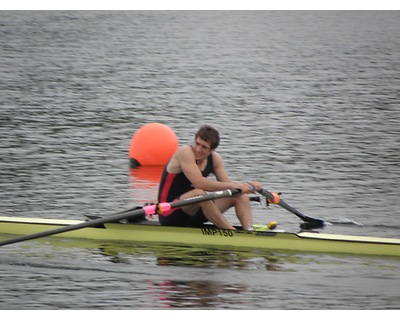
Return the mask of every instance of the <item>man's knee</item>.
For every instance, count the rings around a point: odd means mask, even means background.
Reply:
[[[244,203],[249,203],[250,201],[248,194],[242,194],[236,197],[231,198],[234,199],[235,203],[235,204]]]
[[[192,191],[193,195],[196,196],[202,196],[206,195],[206,192],[204,190],[200,189],[195,189],[193,190]]]

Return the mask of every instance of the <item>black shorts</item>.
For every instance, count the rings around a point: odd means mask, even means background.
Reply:
[[[204,223],[208,221],[208,220],[204,215],[201,209],[193,216],[191,216],[183,211],[180,207],[167,216],[163,216],[159,213],[159,221],[161,225],[166,226],[192,227],[201,227]]]

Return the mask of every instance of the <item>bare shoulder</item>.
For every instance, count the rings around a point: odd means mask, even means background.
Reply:
[[[213,151],[212,154],[214,167],[217,167],[223,165],[223,161],[221,156],[215,151]]]
[[[178,148],[178,149],[172,157],[168,165],[167,170],[170,173],[179,173],[183,171],[182,168],[182,163],[184,163],[188,161],[194,161],[193,151],[192,153],[191,151],[191,147],[187,145],[186,146],[182,146]]]
[[[186,146],[179,147],[175,155],[176,155],[178,161],[187,161],[188,159],[194,161],[194,155],[191,146],[187,145],[184,145]]]

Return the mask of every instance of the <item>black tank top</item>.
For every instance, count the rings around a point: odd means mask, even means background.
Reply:
[[[158,195],[158,203],[167,202],[171,202],[179,198],[183,194],[189,191],[195,189],[191,183],[183,173],[173,174],[167,172],[167,164],[164,169],[162,175]],[[203,177],[207,177],[211,173],[213,173],[213,158],[211,153],[207,159],[207,164],[205,168],[202,172]]]

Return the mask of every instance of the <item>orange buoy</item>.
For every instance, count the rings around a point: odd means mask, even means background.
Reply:
[[[129,149],[130,167],[135,168],[139,166],[156,166],[165,165],[178,147],[178,140],[172,129],[165,125],[158,123],[150,123],[141,127],[134,135],[131,140]]]

